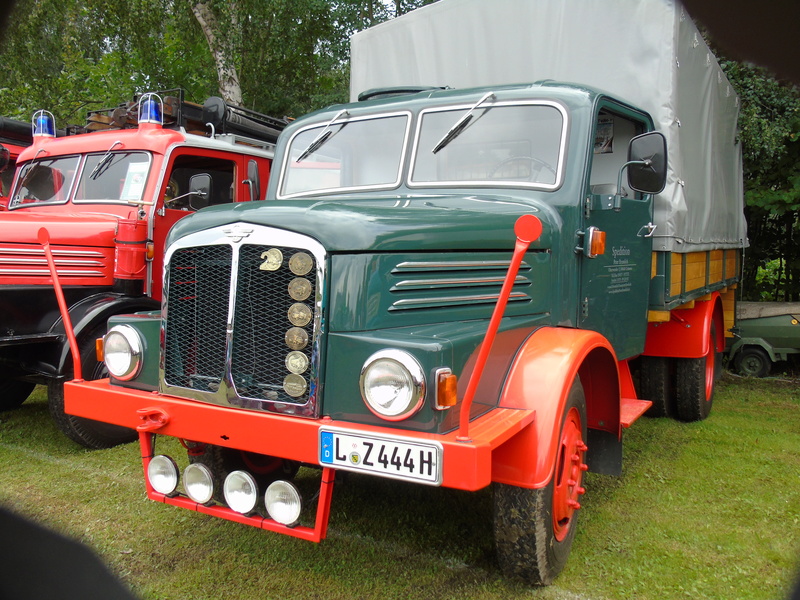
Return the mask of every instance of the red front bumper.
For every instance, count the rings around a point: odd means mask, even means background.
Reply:
[[[473,491],[487,486],[492,480],[492,451],[533,421],[534,411],[510,409],[495,409],[472,422],[470,428],[470,441],[457,441],[457,431],[440,435],[384,428],[333,420],[329,418],[309,419],[234,409],[110,385],[108,379],[92,381],[74,381],[65,383],[65,409],[67,413],[157,434],[222,446],[319,465],[319,431],[321,427],[343,429],[439,442],[443,447],[442,486]]]

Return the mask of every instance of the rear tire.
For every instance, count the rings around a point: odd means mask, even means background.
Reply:
[[[580,496],[585,491],[581,486],[583,473],[586,469],[584,462],[586,430],[586,410],[584,393],[580,381],[577,377],[573,384],[563,413],[559,437],[559,447],[553,476],[545,488],[530,489],[499,483],[494,485],[494,532],[499,565],[506,575],[519,578],[538,586],[550,584],[563,569],[569,555],[576,530]]]
[[[675,403],[673,395],[673,387],[672,360],[668,357],[660,357],[642,356],[640,360],[639,383],[639,398],[652,401],[652,407],[644,414],[649,417],[669,417],[675,414]]]
[[[676,366],[676,406],[678,419],[688,422],[704,420],[711,412],[716,379],[719,377],[721,361],[716,349],[716,325],[712,322],[709,334],[710,339],[708,350],[705,356],[698,358],[680,358],[675,360]]]
[[[0,381],[0,412],[16,409],[23,404],[30,395],[35,387],[35,384],[23,381],[15,380]]]
[[[50,413],[58,429],[75,442],[89,449],[102,449],[133,441],[138,437],[136,431],[119,426],[67,414],[64,410],[64,381],[56,380],[48,383],[48,398]],[[106,326],[102,325],[93,330],[81,340],[79,347],[82,367],[82,375],[85,380],[94,380],[108,376],[104,364],[96,359],[95,340],[105,334]]]

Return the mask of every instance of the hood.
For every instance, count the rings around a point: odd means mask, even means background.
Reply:
[[[545,248],[550,247],[552,230],[560,228],[560,217],[550,206],[544,203],[505,196],[479,195],[434,196],[274,200],[208,208],[179,221],[172,229],[168,242],[198,231],[238,222],[275,227],[307,235],[316,239],[331,253],[364,252],[506,250],[514,247],[514,225],[518,217],[524,214],[534,214],[544,224],[542,236],[530,247]]]
[[[47,228],[52,244],[64,246],[105,247],[113,247],[116,228],[119,217],[102,213],[60,213],[56,214],[42,211],[30,210],[15,210],[0,213],[0,243],[38,244],[38,233],[41,227]]]

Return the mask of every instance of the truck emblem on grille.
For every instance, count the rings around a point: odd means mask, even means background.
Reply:
[[[243,239],[247,237],[253,232],[253,228],[244,227],[238,224],[228,227],[223,229],[224,234],[231,239],[235,243],[239,243]]]

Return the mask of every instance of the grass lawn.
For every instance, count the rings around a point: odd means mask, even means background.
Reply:
[[[474,494],[351,475],[335,486],[328,539],[318,545],[145,500],[137,443],[104,451],[86,451],[58,433],[50,420],[42,388],[18,410],[0,414],[0,505],[87,544],[141,599],[239,599],[462,598],[501,599],[530,598],[584,600],[653,599],[784,600],[800,566],[800,380],[746,380],[727,375],[719,385],[712,414],[705,422],[686,424],[664,419],[642,419],[625,433],[625,464],[621,479],[589,474],[577,536],[565,571],[549,589],[533,589],[501,577],[493,554],[490,489]],[[317,471],[302,468],[299,483],[315,486]]]

